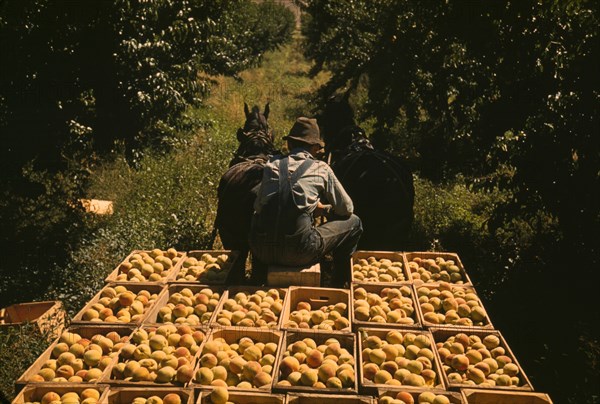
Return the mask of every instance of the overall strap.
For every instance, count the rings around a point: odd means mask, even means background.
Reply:
[[[280,171],[279,194],[282,199],[280,201],[282,204],[279,206],[284,206],[288,203],[288,199],[292,194],[292,185],[297,182],[300,177],[316,162],[312,159],[307,159],[301,163],[299,167],[293,172],[291,176],[289,174],[288,163],[289,165],[289,156],[281,160]]]
[[[279,167],[279,182],[277,210],[275,224],[275,238],[277,239],[279,235],[281,217],[283,209],[287,208],[288,202],[292,192],[292,183],[297,181],[315,162],[313,159],[307,159],[297,168],[291,176],[289,172],[289,156],[288,156],[281,159]]]

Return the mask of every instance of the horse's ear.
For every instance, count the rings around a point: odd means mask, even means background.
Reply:
[[[241,128],[239,128],[236,134],[237,139],[240,143],[244,140],[246,136],[243,129]]]
[[[246,118],[249,118],[250,114],[249,108],[247,103],[245,101],[244,103],[244,110]]]
[[[264,108],[264,112],[263,114],[265,118],[265,119],[269,119],[268,118],[270,111],[270,104],[268,101]]]

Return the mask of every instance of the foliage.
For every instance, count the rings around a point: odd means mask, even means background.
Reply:
[[[27,323],[21,326],[12,328],[4,328],[0,329],[0,363],[3,363],[0,367],[0,402],[5,403],[9,403],[9,397],[15,397],[15,381],[48,347],[50,342],[54,337],[54,329],[41,334],[36,323]]]
[[[532,217],[545,210],[557,219],[569,247],[598,261],[598,248],[590,243],[600,226],[600,180],[597,169],[600,164],[597,108],[600,95],[598,69],[598,3],[584,0],[571,2],[529,0],[510,2],[419,1],[399,2],[388,0],[366,1],[362,0],[336,1],[311,0],[305,8],[311,16],[307,29],[307,55],[315,60],[315,70],[326,68],[332,72],[332,79],[321,91],[325,97],[337,91],[352,92],[361,80],[368,83],[369,93],[364,118],[376,118],[374,139],[377,144],[406,155],[422,177],[438,181],[451,178],[460,173],[477,185],[509,189],[513,197],[495,209],[496,220],[490,224],[500,228],[516,211]]]
[[[274,48],[291,37],[290,11],[272,4],[258,5],[247,0],[225,1],[186,0],[182,1],[160,0],[145,1],[115,0],[88,3],[67,1],[27,0],[22,2],[2,2],[0,6],[0,34],[3,60],[12,61],[4,64],[0,82],[0,129],[3,133],[2,200],[0,207],[2,255],[7,257],[0,265],[0,289],[10,291],[14,284],[31,286],[27,292],[36,294],[48,284],[48,279],[58,275],[54,268],[69,260],[69,256],[84,233],[92,233],[106,224],[83,219],[81,209],[72,208],[86,192],[91,176],[107,161],[125,152],[128,163],[135,167],[142,162],[144,152],[155,149],[150,159],[159,159],[169,148],[177,145],[180,132],[195,129],[202,121],[184,115],[186,109],[199,106],[206,93],[208,77],[199,78],[200,71],[232,74],[257,63],[265,50]],[[9,301],[16,296],[11,293],[2,297]],[[239,19],[247,22],[247,27],[236,23]],[[17,276],[12,268],[21,268]]]
[[[236,5],[235,13],[228,13],[222,18],[222,23],[228,27],[229,36],[212,35],[211,40],[215,52],[207,54],[206,71],[215,74],[228,74],[233,75],[256,64],[266,51],[274,50],[291,40],[295,25],[295,18],[292,12],[283,6],[270,1],[260,3],[248,2],[242,2]]]

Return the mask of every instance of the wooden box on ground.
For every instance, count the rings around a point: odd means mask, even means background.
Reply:
[[[61,396],[69,392],[74,392],[79,395],[86,389],[96,389],[100,395],[98,403],[102,403],[108,393],[108,385],[102,384],[96,384],[92,385],[88,384],[72,383],[37,383],[28,385],[18,394],[12,402],[12,404],[22,404],[28,402],[40,402],[45,393],[54,392]]]
[[[353,282],[366,283],[396,283],[409,282],[411,279],[405,264],[404,258],[404,254],[399,252],[383,251],[368,251],[360,250],[353,253],[351,260],[351,265],[352,269],[351,280]],[[392,261],[390,262],[400,264],[400,268],[397,269],[398,265],[393,265],[394,268],[390,271],[381,269],[376,276],[365,275],[354,270],[354,266],[359,264],[360,259],[369,260],[370,257],[373,257],[377,260],[386,259]],[[380,279],[380,275],[385,274],[390,275],[391,279]]]
[[[145,316],[149,313],[160,294],[166,286],[165,284],[149,283],[137,283],[131,282],[129,283],[114,283],[108,284],[89,301],[86,305],[71,321],[72,324],[96,326],[101,325],[123,325],[127,324],[134,325],[140,325],[144,320]],[[140,318],[132,321],[128,323],[120,322],[90,321],[83,320],[84,313],[98,302],[101,298],[106,288],[120,286],[121,286],[137,295],[140,291],[145,290],[149,292],[151,296],[149,303],[145,308]]]
[[[380,328],[406,328],[421,329],[422,327],[418,311],[415,288],[410,283],[396,284],[377,284],[365,283],[361,284],[357,283],[353,283],[351,287],[351,321],[353,329],[356,330],[361,327]],[[373,293],[381,297],[382,291],[392,288],[399,289],[404,297],[411,298],[413,311],[410,316],[407,315],[404,321],[402,317],[396,322],[383,322],[371,321],[371,316],[369,311],[370,320],[366,320],[357,318],[356,311],[357,306],[356,289],[363,288],[368,294]],[[403,291],[407,291],[410,296],[404,294]]]
[[[471,281],[459,257],[456,253],[444,252],[408,252],[404,254],[405,262],[405,266],[410,275],[410,279],[418,286],[424,283],[437,283],[440,281],[444,281],[457,284],[472,286]],[[411,271],[410,264],[415,258],[419,258],[423,260],[440,258],[446,261],[450,260],[454,261],[454,264],[458,267],[461,280],[459,281],[455,281],[443,279],[438,280],[432,279],[426,281],[419,279],[413,275],[413,271]]]
[[[447,389],[454,390],[462,388],[469,388],[488,389],[513,391],[517,390],[526,391],[532,391],[533,388],[528,378],[519,364],[515,356],[499,331],[493,330],[461,330],[439,327],[430,329],[436,344],[436,351],[442,365],[449,369],[442,372]],[[465,334],[468,336],[478,336],[482,341],[487,335],[492,335],[497,337],[499,341],[499,346],[505,350],[504,356],[507,356],[516,366],[518,370],[517,376],[519,379],[519,386],[502,386],[497,384],[494,386],[487,386],[475,385],[450,381],[448,377],[448,373],[457,373],[454,369],[448,368],[444,363],[443,355],[440,355],[439,350],[443,343],[447,341],[449,337],[457,335],[458,334]]]
[[[256,343],[274,343],[278,346],[274,355],[275,359],[272,366],[271,377],[273,379],[283,339],[283,331],[265,329],[242,327],[225,327],[212,330],[205,341],[205,343],[221,338],[229,345],[236,343],[243,337],[249,338]],[[271,383],[260,387],[244,388],[233,386],[226,387],[230,392],[234,391],[249,392],[253,393],[256,392],[269,393],[271,390]],[[206,389],[211,387],[209,386],[200,384],[193,379],[189,387]],[[194,375],[201,366],[200,359],[197,364],[194,370]],[[202,347],[197,357],[202,358]],[[231,372],[227,369],[228,374]]]
[[[359,388],[361,393],[370,394],[376,394],[378,389],[388,389],[392,391],[399,389],[407,389],[416,391],[431,390],[429,389],[443,390],[446,388],[442,373],[443,371],[439,359],[435,353],[433,337],[429,331],[422,330],[402,329],[387,329],[361,328],[358,332],[358,352]],[[399,332],[402,336],[403,343],[402,344],[406,349],[408,345],[417,345],[413,344],[405,344],[405,337],[410,334],[415,336],[424,335],[428,339],[430,344],[428,348],[431,352],[432,359],[428,358],[431,364],[431,369],[436,374],[432,380],[432,384],[423,386],[401,385],[396,386],[382,383],[376,383],[366,378],[364,369],[365,361],[363,352],[365,348],[368,348],[365,342],[369,336],[378,336],[382,341],[386,341],[386,337],[389,332]],[[404,355],[399,355],[396,357],[403,357],[408,359],[407,350]],[[395,379],[393,372],[389,372],[393,379]],[[388,359],[396,363],[395,359]],[[388,361],[387,357],[384,361]],[[417,356],[413,359],[416,360]]]
[[[279,287],[300,286],[319,287],[321,282],[321,271],[320,264],[318,263],[308,267],[294,267],[275,265],[269,265],[267,271],[267,284],[270,286]]]
[[[39,302],[35,302],[15,304],[6,308],[0,309],[0,330],[15,327],[19,327],[27,323],[35,323],[37,328],[42,336],[46,336],[50,339],[54,338],[60,334],[64,328],[65,318],[65,311],[61,301],[43,301]]]
[[[419,318],[424,327],[445,327],[450,328],[465,329],[469,330],[474,329],[492,329],[494,328],[481,300],[477,295],[475,289],[469,286],[454,285],[450,284],[452,293],[454,294],[458,293],[458,296],[463,296],[471,293],[475,295],[474,299],[482,310],[478,311],[475,315],[472,305],[466,309],[472,313],[470,314],[461,312],[461,310],[453,309],[458,313],[461,318],[465,317],[474,321],[473,316],[477,315],[476,320],[481,319],[481,325],[470,325],[466,324],[448,323],[436,323],[432,322],[430,317],[426,316],[424,308],[425,302],[420,302],[420,289],[425,288],[438,291],[442,290],[440,284],[428,284],[415,287],[416,291],[416,298],[419,302],[418,306]],[[439,309],[432,312],[445,314],[447,312],[442,308],[444,299],[440,298],[441,302]],[[432,306],[427,306],[430,311]]]
[[[337,333],[348,333],[352,331],[351,317],[350,313],[351,309],[351,301],[350,291],[346,289],[300,287],[293,286],[289,288],[285,306],[281,316],[282,317],[281,328],[289,330],[296,330],[300,328],[289,327],[290,317],[297,309],[297,305],[302,302],[310,303],[311,311],[315,311],[327,306],[339,304],[346,305],[345,313],[341,316],[347,320],[347,326],[335,330],[315,328],[305,328],[305,330],[312,332]]]
[[[134,387],[139,388],[153,389],[162,388],[175,388],[188,387],[186,383],[173,380],[169,382],[159,382],[146,380],[138,381],[120,379],[115,375],[114,368],[120,363],[126,363],[136,359],[125,358],[122,349],[114,358],[110,367],[103,375],[101,382],[109,384],[115,387],[130,388]],[[203,345],[206,341],[208,332],[202,329],[192,329],[193,332],[199,332],[202,334],[200,342],[196,342],[198,349],[194,354],[189,348],[191,358],[189,365],[194,369]],[[142,345],[134,341],[136,332],[142,330],[149,334],[162,325],[143,325],[132,332],[130,343],[136,346]],[[182,366],[180,363],[175,370]],[[169,341],[169,346],[173,346]],[[173,325],[177,327],[178,323]],[[151,348],[152,352],[156,351]],[[180,346],[179,343],[176,348]]]
[[[66,332],[76,333],[83,338],[90,339],[95,335],[100,334],[104,336],[111,332],[115,332],[122,337],[129,337],[135,328],[135,327],[126,325],[112,326],[101,325],[95,326],[83,326],[73,325],[66,330]],[[48,359],[52,359],[52,352],[55,347],[60,341],[60,337],[58,337],[36,360],[21,376],[15,383],[19,388],[29,383],[42,384],[44,383],[57,384],[52,382],[33,382],[29,380],[40,371]],[[106,373],[110,371],[110,364],[102,373],[100,380],[104,377]],[[84,382],[84,385],[88,386],[98,382]],[[90,367],[86,365],[85,369],[89,369]]]
[[[297,393],[291,393],[287,395],[287,404],[360,404],[376,404],[376,398],[369,396],[355,396],[331,394],[319,394]]]
[[[261,328],[280,329],[282,324],[282,315],[288,293],[288,288],[276,288],[253,286],[232,286],[225,291],[222,299],[221,300],[209,325],[210,328],[218,328],[234,326],[252,327]],[[272,303],[268,307],[277,318],[272,322],[271,326],[257,326],[234,324],[220,323],[220,318],[228,300],[232,298],[235,302],[235,296],[239,293],[244,293],[247,297],[256,294],[256,292],[261,291],[267,292],[272,289],[276,290],[279,296],[279,300],[274,301],[281,307],[274,308]],[[255,304],[260,306],[261,302],[256,301]]]
[[[355,334],[331,333],[318,333],[311,330],[294,330],[285,332],[284,339],[274,372],[273,385],[273,391],[282,392],[330,394],[356,395],[358,391],[358,377],[356,360],[351,363],[354,373],[354,382],[351,387],[345,388],[316,388],[312,386],[278,386],[278,382],[282,380],[280,369],[281,362],[285,356],[288,347],[295,342],[309,338],[315,341],[317,347],[324,344],[328,339],[333,338],[339,341],[340,347],[346,349],[352,358],[356,358],[356,338]]]
[[[465,403],[470,404],[552,404],[552,401],[548,395],[543,393],[514,391],[498,391],[490,390],[468,389],[462,389],[461,392]]]
[[[193,389],[187,388],[154,388],[132,387],[111,387],[103,401],[99,401],[100,404],[116,404],[131,403],[135,398],[139,397],[148,398],[153,396],[157,396],[162,399],[168,394],[177,394],[180,398],[182,404],[194,404],[194,393]]]
[[[398,393],[403,392],[410,394],[414,401],[414,403],[419,403],[418,399],[419,395],[425,392],[429,392],[433,393],[437,396],[440,395],[444,396],[448,398],[451,404],[463,404],[464,402],[463,398],[461,393],[455,392],[451,392],[437,389],[419,390],[412,389],[408,387],[399,387],[396,389],[392,389],[384,388],[378,389],[378,396],[379,400],[384,397],[389,397],[393,398],[397,397]]]
[[[236,263],[239,256],[239,251],[225,250],[194,250],[188,252],[182,261],[182,263],[173,273],[169,281],[173,282],[184,283],[219,285],[223,285],[226,283],[229,273]],[[216,258],[220,255],[227,255],[227,260],[223,263],[218,264],[220,269],[215,271],[211,270],[200,273],[194,280],[186,279],[184,274],[186,266],[185,261],[189,258],[194,258],[200,261],[204,254],[209,254],[212,258]]]
[[[206,307],[210,310],[205,313],[211,313],[210,316],[206,315],[207,318],[203,321],[202,316],[198,316],[200,319],[200,324],[195,325],[189,324],[190,326],[197,327],[207,328],[214,318],[216,310],[222,303],[223,298],[225,295],[225,291],[224,287],[220,286],[197,284],[189,284],[171,283],[166,286],[161,295],[159,295],[152,308],[143,319],[143,324],[152,324],[156,325],[167,324],[161,320],[159,313],[162,308],[168,305],[169,301],[174,293],[179,293],[184,289],[188,289],[192,292],[194,296],[204,290],[208,289],[213,292],[213,298],[217,300],[214,310],[210,311],[211,305]],[[214,295],[218,293],[218,297]]]
[[[133,255],[142,253],[146,253],[150,254],[152,252],[149,250],[134,250],[124,259],[117,266],[105,279],[105,283],[124,282],[132,282],[126,279],[118,279],[118,277],[121,273],[120,269],[122,265],[129,262]],[[163,271],[161,275],[161,279],[156,281],[146,280],[142,283],[165,283],[173,277],[175,272],[177,271],[182,264],[185,257],[185,252],[178,252],[177,255],[179,259],[172,267],[168,269]]]
[[[286,397],[282,394],[276,394],[252,392],[236,391],[230,389],[228,402],[231,402],[237,404],[286,404]],[[213,404],[210,398],[210,394],[213,390],[208,388],[206,390],[203,388],[198,397],[196,404]]]

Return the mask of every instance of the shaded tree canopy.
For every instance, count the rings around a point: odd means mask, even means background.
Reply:
[[[600,99],[598,45],[598,2],[584,0],[567,2],[530,0],[489,2],[433,1],[352,0],[348,1],[310,0],[305,7],[310,17],[305,29],[308,56],[315,60],[315,71],[326,69],[332,71],[332,78],[321,90],[323,99],[338,91],[351,92],[361,83],[367,82],[368,97],[362,118],[376,118],[374,142],[407,156],[421,176],[437,181],[463,174],[475,185],[509,189],[515,197],[495,211],[497,220],[501,222],[517,212],[527,215],[541,209],[557,217],[565,237],[597,258],[597,245],[591,241],[600,228],[600,150],[598,108]]]
[[[216,74],[234,74],[257,63],[263,53],[290,39],[294,24],[293,14],[288,10],[269,2],[259,5],[246,0],[221,1],[207,0],[152,0],[148,1],[118,0],[85,2],[37,0],[3,1],[0,7],[0,37],[3,63],[0,81],[0,128],[3,140],[3,172],[19,174],[24,163],[34,159],[37,167],[56,170],[64,166],[66,160],[75,158],[90,159],[93,151],[106,151],[112,149],[115,140],[123,140],[130,146],[162,141],[182,126],[182,114],[188,107],[200,104],[207,83],[197,77],[200,71]],[[85,151],[76,156],[74,151]]]

